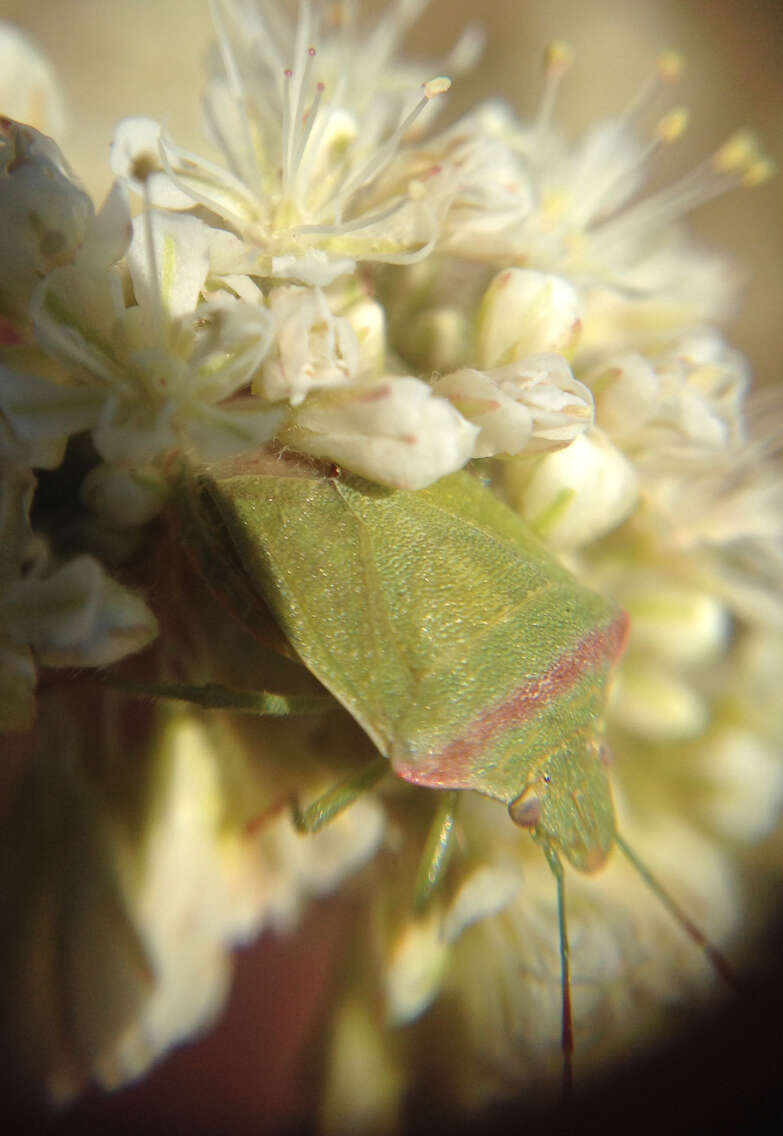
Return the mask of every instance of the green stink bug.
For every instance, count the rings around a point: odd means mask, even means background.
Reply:
[[[415,492],[391,490],[295,456],[264,455],[236,460],[202,474],[182,492],[180,506],[190,542],[245,620],[259,621],[267,608],[287,645],[366,731],[382,757],[298,816],[301,828],[316,829],[388,768],[412,784],[451,792],[470,789],[505,802],[512,820],[532,832],[557,880],[563,1005],[562,1039],[566,1084],[570,1083],[572,1039],[568,946],[561,855],[582,873],[598,870],[616,844],[625,852],[693,938],[707,945],[617,834],[602,735],[608,679],[627,637],[627,615],[566,571],[517,515],[467,471]],[[427,894],[437,881],[453,824],[453,809],[445,809],[425,855],[422,890]]]

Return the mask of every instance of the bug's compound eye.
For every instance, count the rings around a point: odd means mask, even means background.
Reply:
[[[509,816],[516,825],[529,829],[535,828],[540,821],[542,813],[542,803],[535,786],[531,784],[518,797],[509,802],[508,807]]]

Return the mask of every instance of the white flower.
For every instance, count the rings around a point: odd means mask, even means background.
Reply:
[[[435,397],[428,385],[412,377],[391,377],[380,381],[310,396],[293,415],[279,435],[283,441],[306,453],[337,462],[363,476],[398,489],[420,489],[465,465],[472,455],[478,428],[464,419],[447,400]]]
[[[646,475],[653,479],[657,471],[694,470],[712,455],[718,455],[744,439],[743,410],[749,379],[748,367],[742,355],[728,347],[720,334],[706,327],[674,342],[666,351],[655,355],[631,353],[609,358],[586,377],[596,396],[597,423],[629,454]]]
[[[127,119],[115,133],[111,161],[115,173],[145,187],[153,204],[180,209],[202,204],[243,238],[247,251],[235,268],[324,286],[351,269],[357,258],[398,263],[424,256],[434,243],[440,206],[403,162],[390,185],[382,177],[431,100],[448,88],[449,79],[431,79],[412,100],[407,69],[402,91],[398,76],[389,84],[377,68],[388,61],[414,10],[403,4],[390,11],[364,44],[350,20],[322,33],[320,15],[304,4],[295,28],[275,3],[261,8],[228,0],[213,5],[219,65],[207,88],[204,114],[208,133],[225,157],[226,169],[179,148],[149,119]]]
[[[437,395],[448,398],[464,417],[481,428],[474,448],[474,456],[511,455],[558,448],[569,445],[577,436],[592,425],[593,402],[590,390],[575,379],[565,359],[560,354],[530,355],[514,363],[485,372],[471,369],[464,369],[434,380],[432,386]]]
[[[40,435],[60,401],[86,416],[99,454],[110,464],[142,466],[175,451],[193,450],[208,460],[262,444],[270,438],[280,417],[248,394],[242,395],[260,366],[272,340],[273,324],[259,296],[255,305],[223,292],[202,304],[210,263],[210,239],[207,227],[193,217],[156,213],[137,218],[126,257],[136,303],[126,303],[120,270],[101,264],[89,240],[73,265],[51,272],[38,288],[32,304],[33,323],[42,348],[68,368],[69,383],[54,383],[38,377],[32,385],[19,378],[14,390],[2,395],[17,434],[25,438]]]
[[[559,86],[573,59],[569,46],[555,42],[547,52],[544,88],[536,115],[528,122],[518,121],[508,108],[495,102],[478,109],[461,125],[463,150],[490,153],[490,140],[496,142],[496,153],[484,164],[498,189],[494,194],[468,193],[472,213],[464,238],[458,230],[465,211],[443,221],[443,250],[478,259],[560,273],[587,293],[585,301],[591,311],[592,336],[583,345],[592,348],[612,337],[617,347],[645,338],[655,339],[703,319],[714,319],[724,314],[737,281],[718,257],[703,252],[684,235],[676,223],[700,203],[735,186],[761,184],[773,168],[750,131],[738,132],[693,171],[645,197],[641,191],[656,152],[679,139],[686,127],[687,113],[675,106],[658,119],[647,140],[639,140],[637,123],[653,95],[679,78],[683,60],[669,51],[658,59],[657,74],[645,80],[624,113],[592,125],[575,143],[564,140],[553,124]]]

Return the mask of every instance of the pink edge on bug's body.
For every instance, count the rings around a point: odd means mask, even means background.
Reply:
[[[609,625],[598,627],[589,633],[569,652],[559,657],[549,669],[511,692],[507,698],[468,724],[463,733],[438,753],[417,756],[415,763],[393,759],[395,774],[410,783],[435,788],[470,788],[477,758],[499,736],[511,729],[534,719],[543,707],[568,692],[585,673],[607,663],[614,664],[622,653],[627,639],[629,620],[627,613],[621,610]]]

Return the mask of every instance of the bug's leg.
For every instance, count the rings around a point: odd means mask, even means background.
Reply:
[[[304,695],[292,695],[266,691],[239,690],[214,683],[202,685],[178,684],[153,684],[130,681],[115,681],[105,684],[116,690],[134,697],[183,701],[207,709],[223,709],[257,715],[278,717],[321,712],[329,709],[335,705],[334,699],[328,694]]]
[[[414,892],[414,908],[418,913],[427,905],[447,866],[451,845],[451,839],[455,823],[458,794],[457,790],[448,790],[439,794],[440,800],[428,833],[417,873]]]
[[[567,930],[565,903],[565,883],[562,863],[554,848],[547,841],[539,839],[549,866],[556,879],[561,971],[561,1002],[562,1008],[561,1045],[563,1056],[563,1095],[565,1102],[570,1099],[573,1087],[573,1021],[571,995],[570,951]]]
[[[390,767],[388,759],[380,755],[356,772],[343,779],[302,811],[295,798],[291,803],[291,813],[294,826],[300,833],[311,834],[316,832],[337,815],[352,804],[360,795],[370,788],[388,772]]]
[[[676,921],[696,944],[702,949],[716,972],[731,989],[737,992],[739,988],[738,981],[727,961],[721,953],[708,939],[702,931],[679,906],[660,882],[633,851],[619,834],[615,832],[615,841],[617,846],[626,857],[650,889],[660,900]]]

